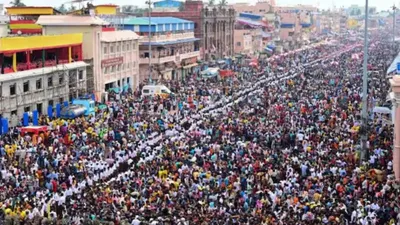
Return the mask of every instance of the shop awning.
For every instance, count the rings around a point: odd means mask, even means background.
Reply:
[[[238,18],[236,21],[240,24],[246,25],[257,28],[258,27],[266,27],[266,24],[260,22],[244,19]]]
[[[185,69],[191,68],[199,65],[197,64],[199,63],[193,63],[195,64],[192,64],[188,65],[182,67]]]

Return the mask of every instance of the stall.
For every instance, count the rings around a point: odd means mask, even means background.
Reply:
[[[209,68],[201,72],[201,74],[203,78],[208,78],[217,77],[215,76],[219,75],[219,68]]]
[[[234,72],[231,70],[220,70],[219,73],[220,77],[223,78],[227,78],[232,77],[234,76]]]

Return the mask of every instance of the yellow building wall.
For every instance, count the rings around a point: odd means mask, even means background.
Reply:
[[[53,15],[54,13],[54,9],[51,7],[8,7],[6,8],[8,16],[9,15]]]
[[[116,15],[117,13],[117,6],[111,5],[100,5],[102,6],[97,6],[95,7],[95,11],[96,15]]]
[[[10,24],[9,27],[11,30],[26,29],[42,29],[42,26],[37,24]]]
[[[67,46],[73,45],[82,44],[83,38],[83,34],[79,33],[73,34],[56,35],[48,36],[50,35],[38,36],[16,37],[8,37],[0,39],[0,52],[15,52],[28,50],[43,49],[56,47]]]

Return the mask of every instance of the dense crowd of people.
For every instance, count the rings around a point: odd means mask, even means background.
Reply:
[[[238,62],[227,65],[238,75],[226,81],[188,79],[185,84],[174,83],[168,84],[175,94],[168,99],[140,97],[140,92],[124,93],[121,97],[109,102],[106,107],[97,109],[96,116],[78,118],[71,120],[41,118],[41,124],[50,126],[49,134],[42,134],[34,140],[28,135],[22,137],[16,128],[0,139],[0,196],[1,220],[6,224],[72,224],[76,225],[99,224],[182,224],[360,224],[365,225],[398,224],[400,220],[399,203],[400,182],[393,180],[392,161],[392,124],[382,116],[370,116],[367,146],[368,160],[360,164],[360,141],[362,62],[355,54],[362,57],[362,46],[358,41],[344,40],[320,43],[292,52],[266,59],[260,57],[257,68]],[[372,39],[369,62],[370,76],[369,108],[384,103],[389,86],[386,77],[382,75],[391,59],[392,46],[383,34]]]

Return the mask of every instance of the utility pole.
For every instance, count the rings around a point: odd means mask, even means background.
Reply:
[[[394,57],[396,56],[395,45],[395,40],[396,34],[395,29],[397,20],[396,22],[396,12],[397,8],[394,4],[392,7],[393,13],[393,51]]]
[[[368,155],[369,151],[367,148],[367,144],[368,134],[367,130],[368,124],[368,114],[367,110],[368,104],[368,73],[367,69],[368,59],[368,12],[369,14],[368,0],[366,0],[365,11],[365,17],[364,40],[364,45],[363,78],[363,83],[362,106],[362,111],[361,134],[361,156],[360,158],[361,162],[367,161],[369,157]]]
[[[150,85],[152,82],[152,62],[151,64],[152,57],[152,53],[151,36],[151,7],[152,3],[151,0],[146,1],[146,3],[147,5],[148,3],[148,7],[149,25],[148,29],[149,46],[149,79],[148,81]]]

